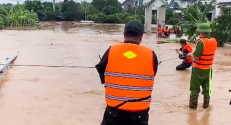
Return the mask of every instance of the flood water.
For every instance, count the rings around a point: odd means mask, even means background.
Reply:
[[[106,105],[104,97],[104,88],[100,81],[97,71],[95,69],[79,68],[59,68],[37,67],[11,67],[5,78],[0,85],[0,125],[99,125]],[[123,25],[110,25],[78,26],[77,24],[65,23],[60,22],[58,23],[45,23],[40,30],[23,31],[7,30],[0,31],[0,61],[4,61],[8,57],[20,50],[20,54],[13,64],[32,64],[74,66],[93,66],[99,62],[99,55],[103,55],[110,45],[116,44],[123,40]],[[228,91],[231,87],[230,79],[231,73],[231,47],[218,48],[215,58],[213,74],[213,95],[211,99],[211,106],[207,109],[202,109],[203,98],[200,94],[198,110],[196,111],[189,110],[188,105],[190,92],[189,91],[191,68],[184,71],[176,71],[175,67],[182,62],[180,59],[164,62],[160,64],[155,80],[150,111],[150,125],[231,125],[231,107],[229,103],[231,95]],[[145,34],[143,40],[142,45],[152,48],[158,56],[159,61],[173,58],[178,56],[173,49],[181,47],[177,43],[162,44],[156,44],[157,39],[155,34]],[[194,49],[196,45],[192,45]]]

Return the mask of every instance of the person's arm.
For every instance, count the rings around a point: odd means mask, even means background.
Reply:
[[[158,60],[156,55],[154,51],[153,50],[153,54],[154,64],[154,70],[155,74],[154,75],[158,74],[157,73],[158,67]]]
[[[189,52],[189,51],[185,49],[183,52],[183,53],[187,55]]]
[[[202,41],[198,41],[196,48],[196,49],[192,55],[193,55],[193,59],[196,60],[198,60],[201,56],[203,52],[204,48],[204,43]]]
[[[102,58],[99,63],[95,66],[99,74],[101,81],[102,84],[106,83],[105,82],[104,75],[108,62],[108,58],[109,52],[111,47],[110,46],[104,54]]]

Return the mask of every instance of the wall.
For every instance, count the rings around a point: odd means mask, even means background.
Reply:
[[[158,7],[157,10],[157,16],[158,24],[162,26],[165,25],[165,20],[166,8],[164,7]]]
[[[146,8],[145,11],[145,21],[144,28],[146,29],[144,29],[146,33],[151,33],[151,28],[152,14],[152,9],[150,8]]]
[[[219,6],[216,5],[215,11],[215,19],[220,13],[220,8],[216,8]],[[231,0],[216,0],[216,3],[217,4],[221,2],[231,2]]]

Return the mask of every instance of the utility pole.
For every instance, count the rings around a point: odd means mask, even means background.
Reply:
[[[55,0],[53,0],[53,10],[55,13]]]
[[[87,19],[87,12],[86,14],[87,10],[87,0],[85,2],[85,22]]]
[[[136,19],[136,5],[135,7],[135,21]]]

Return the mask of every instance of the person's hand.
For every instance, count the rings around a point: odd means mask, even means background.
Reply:
[[[192,53],[188,53],[187,56],[193,56],[193,54]]]
[[[180,50],[179,49],[175,49],[176,53],[179,53]]]

